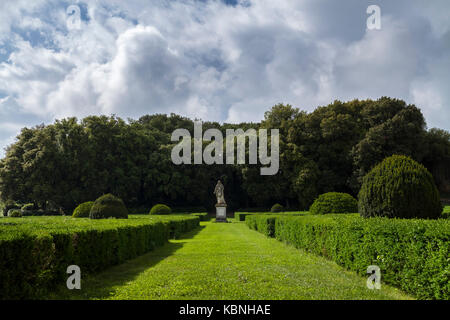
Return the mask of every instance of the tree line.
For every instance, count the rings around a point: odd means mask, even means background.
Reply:
[[[308,113],[288,104],[277,104],[265,113],[264,120],[258,123],[222,124],[215,122],[203,122],[203,129],[216,128],[225,133],[227,129],[280,129],[280,169],[275,176],[260,176],[260,164],[226,165],[174,165],[171,160],[171,150],[177,142],[171,142],[171,133],[178,128],[188,129],[193,137],[194,120],[174,114],[145,115],[137,120],[130,119],[126,121],[116,116],[90,116],[83,119],[69,118],[58,120],[49,125],[39,125],[32,128],[23,128],[13,144],[7,147],[5,157],[0,160],[0,196],[2,201],[13,200],[44,207],[50,201],[69,211],[82,202],[92,200],[103,194],[110,193],[117,195],[130,207],[150,207],[156,203],[165,203],[175,207],[200,206],[213,210],[215,198],[212,192],[218,179],[224,183],[226,199],[230,209],[257,207],[266,208],[278,202],[291,209],[307,209],[319,194],[334,191],[356,195],[361,185],[362,177],[376,164],[386,157],[395,154],[406,155],[423,164],[431,171],[442,194],[450,192],[450,132],[435,128],[428,130],[420,109],[397,99],[383,97],[377,100],[355,100],[348,102],[337,101]]]

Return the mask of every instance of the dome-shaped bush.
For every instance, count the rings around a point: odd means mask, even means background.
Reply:
[[[20,209],[10,209],[8,212],[8,217],[22,217],[22,213]]]
[[[89,202],[85,202],[77,206],[73,212],[72,217],[77,218],[88,218],[90,215],[90,211],[94,203],[93,201],[87,201]]]
[[[407,218],[437,218],[441,215],[442,209],[439,193],[432,176],[424,166],[408,157],[404,156],[395,155],[385,159],[371,170],[364,178],[363,182],[359,195],[359,200],[358,204],[360,215],[364,217],[373,217],[377,216]]]
[[[284,207],[281,205],[277,203],[278,204],[274,204],[271,209],[271,212],[274,213],[282,212],[284,211]]]
[[[349,194],[346,193],[330,192],[321,195],[317,198],[311,206],[309,210],[311,214],[317,214],[340,213],[356,213],[358,210],[357,204],[357,200]]]
[[[162,204],[157,204],[153,206],[150,211],[150,215],[161,215],[170,214],[172,211],[170,207],[166,205]]]
[[[89,217],[92,219],[101,219],[109,218],[128,219],[128,211],[121,199],[111,194],[107,194],[98,198],[93,204],[91,208]]]

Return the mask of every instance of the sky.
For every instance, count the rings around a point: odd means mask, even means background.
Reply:
[[[389,96],[402,99],[421,108],[429,128],[435,127],[450,130],[450,1],[446,0],[371,0],[297,0],[260,1],[246,0],[207,1],[193,0],[150,1],[146,0],[88,0],[84,1],[38,0],[0,0],[0,150],[12,143],[22,127],[52,122],[56,119],[104,114],[136,119],[145,114],[176,113],[193,118],[223,122],[260,121],[267,110],[277,103],[287,103],[309,112],[322,105],[326,105],[337,99],[343,101]],[[381,10],[381,29],[373,30],[367,29],[368,5],[378,5]]]

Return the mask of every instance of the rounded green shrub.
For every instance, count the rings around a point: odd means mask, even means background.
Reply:
[[[111,194],[106,194],[98,198],[93,204],[90,211],[89,217],[92,219],[104,219],[108,218],[127,219],[128,217],[128,211],[126,207],[121,199]]]
[[[358,211],[357,200],[349,194],[345,193],[334,192],[330,192],[321,195],[314,201],[309,210],[311,214],[318,214],[341,213],[355,213]]]
[[[170,214],[172,211],[170,207],[166,205],[162,204],[157,204],[153,206],[150,211],[150,215],[161,215]]]
[[[359,200],[358,205],[360,215],[364,217],[431,218],[437,218],[441,215],[442,209],[439,193],[432,176],[424,166],[406,156],[395,155],[385,159],[377,165],[364,177],[362,186],[358,196]]]
[[[87,218],[90,216],[90,212],[92,207],[94,203],[93,201],[89,201],[87,202],[81,203],[81,204],[77,206],[73,212],[72,217],[77,218]]]
[[[278,204],[274,204],[271,209],[271,212],[274,213],[282,212],[284,211],[284,207],[281,205],[277,203]]]
[[[8,212],[8,217],[22,217],[22,213],[20,209],[10,209]]]

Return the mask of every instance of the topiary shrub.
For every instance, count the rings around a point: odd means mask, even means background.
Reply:
[[[77,218],[87,218],[90,216],[90,212],[92,207],[94,203],[93,201],[87,201],[89,202],[85,202],[77,206],[73,212],[72,217]]]
[[[271,212],[274,213],[282,212],[284,211],[284,207],[281,205],[277,203],[278,204],[274,204],[271,209]]]
[[[373,217],[377,216],[395,218],[437,218],[441,215],[442,209],[439,193],[432,176],[424,166],[406,156],[395,155],[385,159],[371,170],[364,178],[362,186],[358,196],[359,200],[358,204],[360,215],[364,217]]]
[[[89,218],[94,219],[104,219],[108,218],[127,219],[128,217],[128,211],[124,204],[124,202],[119,198],[111,194],[107,194],[98,198],[93,204],[90,211]]]
[[[20,209],[10,209],[8,212],[8,217],[22,217],[22,213]]]
[[[349,194],[346,193],[331,192],[320,195],[311,206],[309,210],[311,214],[318,214],[341,213],[355,213],[358,211],[357,200]]]
[[[151,209],[149,214],[152,215],[161,215],[170,214],[172,211],[170,207],[166,205],[162,204],[155,204]]]

